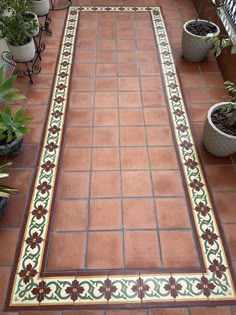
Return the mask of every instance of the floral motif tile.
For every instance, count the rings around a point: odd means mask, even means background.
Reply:
[[[13,271],[7,299],[6,310],[14,310],[65,309],[119,307],[131,307],[169,305],[196,305],[235,304],[236,296],[232,269],[221,234],[221,229],[218,225],[194,142],[179,83],[160,7],[70,7],[68,14],[61,49],[47,122],[45,126],[45,134],[29,210],[18,251],[17,262]],[[49,237],[49,227],[56,182],[60,152],[62,145],[68,94],[74,54],[75,40],[81,10],[91,12],[95,11],[100,12],[149,12],[154,27],[166,89],[166,93],[169,101],[169,110],[172,121],[173,132],[177,147],[187,188],[186,192],[190,201],[192,212],[205,267],[194,272],[159,272],[141,273],[120,271],[115,272],[87,273],[42,274],[41,269],[44,259],[44,254]]]

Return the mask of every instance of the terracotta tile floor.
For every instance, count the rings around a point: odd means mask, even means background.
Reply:
[[[76,40],[75,56],[69,95],[69,108],[67,117],[54,205],[47,253],[44,259],[44,271],[68,271],[143,270],[187,268],[192,269],[200,268],[202,260],[196,241],[196,237],[189,212],[166,107],[166,100],[159,56],[156,52],[156,45],[149,13],[112,13],[81,12],[78,34]],[[176,308],[169,307],[154,309],[143,307],[139,310],[110,310],[104,307],[104,310],[80,311],[52,310],[48,309],[23,311],[19,309],[12,313],[3,310],[11,271],[14,265],[15,253],[28,204],[37,164],[53,83],[53,76],[59,51],[66,11],[51,12],[52,22],[50,26],[53,33],[52,39],[45,35],[44,40],[47,48],[42,56],[41,73],[35,77],[33,86],[24,78],[18,78],[16,84],[27,97],[23,104],[28,116],[34,116],[31,134],[25,136],[23,152],[14,159],[9,183],[19,189],[19,194],[12,196],[5,215],[0,222],[0,314],[29,315],[39,314],[52,315],[71,315],[75,314],[104,315],[134,314],[139,315],[161,315],[236,314],[236,306],[209,307],[207,301],[199,307],[188,305]],[[223,229],[233,264],[236,262],[236,218],[235,214],[236,192],[236,156],[225,158],[212,157],[202,148],[201,137],[205,115],[210,105],[221,100],[224,93],[222,77],[215,60],[211,57],[199,64],[189,63],[181,58],[181,33],[183,22],[195,16],[193,4],[188,0],[112,0],[108,5],[121,6],[160,6],[164,16],[186,107],[202,163]],[[74,0],[73,5],[83,5],[108,6],[107,0]],[[16,110],[20,104],[13,104]]]

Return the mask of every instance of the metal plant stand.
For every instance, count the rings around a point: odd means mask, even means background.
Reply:
[[[68,8],[72,5],[72,0],[67,0],[68,4],[64,7],[60,8],[56,8],[55,5],[55,0],[50,0],[51,4],[51,10],[53,11],[57,11],[64,10]]]
[[[40,28],[39,33],[38,35],[34,37],[35,49],[35,55],[33,59],[25,62],[19,62],[14,59],[12,54],[8,51],[4,51],[1,55],[3,61],[10,65],[14,68],[13,74],[14,74],[20,77],[23,76],[28,76],[31,83],[33,84],[33,75],[37,74],[41,72],[41,67],[37,64],[38,58],[41,62],[41,54],[45,49],[45,44],[41,41],[42,37],[43,28],[41,24]],[[20,65],[23,65],[23,68],[21,67],[20,66]],[[19,65],[19,68],[16,66]]]
[[[38,15],[39,19],[41,17],[45,19],[44,22],[44,24],[40,26],[42,32],[46,32],[50,37],[52,35],[52,31],[50,30],[49,26],[51,22],[51,18],[49,14],[45,14],[47,15]]]

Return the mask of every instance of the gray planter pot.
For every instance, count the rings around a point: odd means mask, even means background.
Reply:
[[[39,16],[43,16],[48,14],[49,12],[50,7],[49,2],[49,0],[34,0],[33,2],[33,6],[32,11],[36,13]]]
[[[186,22],[183,27],[182,42],[182,51],[183,57],[189,61],[194,62],[199,62],[205,59],[206,58],[208,53],[213,46],[210,40],[206,40],[207,36],[198,36],[191,33],[187,30],[187,25],[195,22],[195,20],[191,20],[187,22]],[[217,28],[217,32],[213,35],[217,35],[221,32],[220,31],[219,27],[215,24],[211,22],[209,22],[209,23],[213,25]],[[207,24],[208,22],[209,21],[199,19],[196,23],[203,23]]]
[[[221,131],[212,123],[211,116],[212,113],[226,104],[228,104],[228,102],[221,102],[223,103],[218,103],[212,106],[209,110],[206,119],[204,127],[203,138],[203,144],[207,151],[213,155],[216,156],[221,157],[225,157],[235,153],[236,151],[236,137],[234,136],[229,135]]]
[[[19,154],[22,148],[23,140],[23,136],[21,139],[15,140],[8,144],[2,145],[0,145],[0,156],[15,156]]]

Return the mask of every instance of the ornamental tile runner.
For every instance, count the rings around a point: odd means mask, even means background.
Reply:
[[[224,242],[215,216],[202,169],[201,169],[182,95],[160,7],[71,7],[68,13],[55,80],[47,122],[45,126],[45,134],[31,201],[25,226],[22,236],[22,242],[18,249],[17,262],[13,271],[7,300],[6,309],[11,311],[27,309],[31,310],[48,309],[75,309],[125,307],[158,306],[207,305],[234,304],[236,298],[232,267],[224,248]],[[51,211],[51,206],[53,202],[60,152],[62,145],[68,94],[75,44],[76,35],[81,10],[91,12],[95,10],[99,12],[130,12],[134,11],[143,12],[150,11],[159,50],[173,128],[187,189],[187,193],[191,204],[192,213],[205,266],[201,270],[190,273],[173,272],[147,273],[139,273],[123,271],[101,275],[91,272],[86,275],[78,272],[73,275],[46,275],[42,277],[41,268],[43,263],[46,241],[49,237],[49,230]]]

